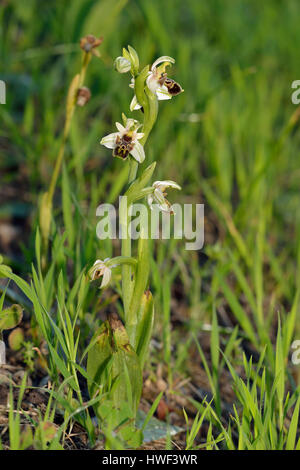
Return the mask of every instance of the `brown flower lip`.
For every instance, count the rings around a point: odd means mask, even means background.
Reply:
[[[82,37],[80,40],[80,48],[86,52],[90,52],[94,53],[93,49],[97,48],[103,41],[103,37],[97,38],[93,35],[89,35]]]
[[[83,107],[90,99],[91,97],[91,93],[88,87],[82,87],[78,89],[77,96],[76,104],[79,106]]]
[[[132,141],[132,137],[131,137],[126,134],[121,138],[118,135],[116,141],[116,146],[113,151],[113,155],[114,157],[118,157],[122,159],[126,159],[129,153],[133,148]]]
[[[166,73],[163,73],[158,81],[161,86],[165,85],[167,88],[170,95],[175,96],[179,94],[184,91],[180,85],[175,81],[174,80],[169,78]]]

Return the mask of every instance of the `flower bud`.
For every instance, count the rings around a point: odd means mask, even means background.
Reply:
[[[80,39],[80,47],[83,51],[87,53],[91,52],[94,55],[98,57],[100,56],[99,52],[95,49],[103,42],[103,37],[97,38],[93,35],[88,35]]]
[[[125,58],[121,56],[117,57],[114,64],[115,66],[116,71],[120,73],[126,73],[130,71],[131,69],[131,62]]]
[[[76,104],[79,106],[83,107],[90,99],[91,97],[91,93],[88,87],[82,87],[78,89],[77,96]]]

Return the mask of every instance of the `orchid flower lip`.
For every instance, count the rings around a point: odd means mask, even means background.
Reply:
[[[156,94],[158,100],[165,100],[170,99],[174,96],[178,95],[184,91],[180,85],[175,81],[169,78],[168,77],[165,68],[169,65],[175,63],[175,61],[172,57],[166,56],[161,56],[152,64],[151,69],[148,74],[146,81],[148,87],[152,93]],[[138,109],[134,100],[134,101],[131,105],[130,109]]]
[[[184,91],[180,85],[173,80],[168,78],[166,73],[161,73],[157,66],[162,63],[164,64],[160,67],[165,67],[166,65],[175,63],[175,59],[169,56],[161,56],[153,63],[148,73],[146,81],[147,86],[151,92],[155,94],[158,100],[169,100],[174,96]],[[141,106],[138,102],[136,95],[134,95],[130,104],[130,111],[141,109]],[[135,80],[133,77],[130,82],[129,87],[134,88],[135,84]]]
[[[112,272],[111,271],[111,267],[107,266],[107,262],[109,261],[109,258],[104,259],[106,260],[97,259],[91,269],[89,271],[89,275],[91,278],[91,280],[95,280],[101,277],[102,277],[102,281],[100,287],[101,288],[106,287],[109,283],[111,279]]]
[[[152,211],[153,209],[153,202],[155,201],[160,209],[164,212],[173,213],[174,215],[174,211],[170,202],[166,199],[166,195],[165,191],[168,187],[181,190],[181,187],[175,182],[171,180],[165,180],[163,181],[155,181],[152,186],[154,190],[153,194],[148,194],[148,203]]]
[[[138,121],[132,118],[126,118],[126,128],[120,123],[116,121],[117,132],[109,134],[101,139],[100,143],[106,147],[113,150],[113,156],[120,157],[118,158],[126,159],[129,154],[136,160],[140,163],[144,162],[145,157],[144,146],[138,141],[144,137],[144,133],[140,132],[137,132],[141,125]]]

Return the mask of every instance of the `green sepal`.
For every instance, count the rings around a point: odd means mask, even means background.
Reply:
[[[144,108],[144,125],[142,131],[144,134],[143,138],[140,141],[141,144],[144,145],[156,121],[158,112],[158,101],[157,96],[153,93],[152,93],[148,87],[145,88],[145,92],[146,98]]]
[[[133,75],[137,75],[139,71],[139,58],[137,53],[135,49],[129,45],[128,44],[128,49],[131,63],[132,65],[132,69]]]
[[[147,105],[147,98],[145,94],[145,82],[149,72],[149,66],[145,66],[142,70],[139,75],[135,78],[135,92],[137,99],[138,102],[144,109]]]

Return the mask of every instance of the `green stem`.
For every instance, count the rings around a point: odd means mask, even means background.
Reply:
[[[131,240],[128,236],[128,211],[127,198],[123,197],[120,206],[120,221],[122,233],[122,240],[121,253],[123,257],[131,257]],[[132,283],[131,276],[132,274],[130,265],[124,264],[122,267],[122,293],[124,308],[125,322],[127,322],[127,318],[129,309],[130,302],[132,289]]]
[[[128,185],[132,183],[136,178],[138,167],[138,162],[132,158],[130,160],[129,174],[128,179]]]
[[[56,185],[57,181],[60,171],[64,155],[66,141],[67,141],[68,136],[66,132],[66,126],[65,129],[62,142],[60,146],[57,158],[55,164],[54,171],[53,171],[47,195],[48,203],[52,205],[52,202]]]
[[[67,109],[65,124],[64,125],[63,139],[61,144],[59,150],[54,169],[51,179],[47,196],[49,204],[51,204],[53,199],[55,189],[62,164],[65,148],[66,142],[68,138],[70,130],[70,126],[76,105],[75,102],[76,96],[74,96],[74,101],[72,107],[68,113]],[[82,67],[81,67],[78,85],[77,89],[81,87],[84,81],[86,73],[87,67],[89,63],[91,57],[90,53],[85,53],[83,57]]]
[[[149,244],[148,233],[145,232],[145,227],[147,226],[148,212],[141,211],[142,220],[141,221],[141,231],[138,246],[138,260],[136,272],[134,288],[130,303],[127,325],[127,330],[131,346],[136,348],[136,332],[138,321],[138,312],[141,305],[143,295],[147,287],[150,269],[149,256]]]
[[[136,275],[136,286],[132,279],[132,268],[125,264],[122,268],[122,292],[124,307],[125,323],[130,329],[130,339],[134,344],[134,339],[137,320],[137,306],[141,296],[142,286],[147,284],[148,280],[148,271]],[[144,146],[157,118],[158,107],[157,98],[145,85],[145,81],[148,71],[147,66],[135,80],[135,90],[137,98],[144,109],[144,121],[142,131],[144,135],[140,142]],[[126,237],[122,239],[122,245],[121,250],[122,256],[131,257],[131,240],[128,236],[128,227],[129,223],[128,210],[128,204],[126,198],[120,207],[120,221],[123,234],[126,233]],[[136,179],[138,167],[138,162],[131,158],[130,162],[128,182],[128,186]],[[144,244],[148,244],[148,240],[144,240]],[[138,263],[137,271],[138,273],[140,263]],[[140,280],[142,275],[145,281]]]

